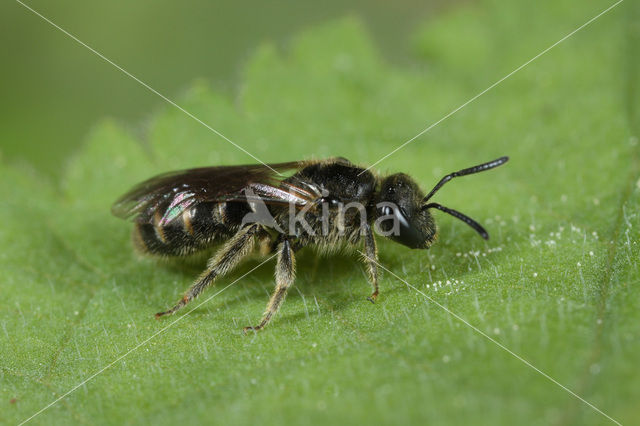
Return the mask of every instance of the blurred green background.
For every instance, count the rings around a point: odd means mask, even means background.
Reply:
[[[398,2],[378,1],[345,1],[307,2],[285,1],[264,2],[206,1],[198,0],[187,3],[173,0],[88,2],[32,0],[25,3],[167,97],[174,100],[198,78],[205,78],[220,92],[233,96],[237,89],[237,79],[245,63],[257,46],[269,40],[285,46],[289,37],[308,26],[346,15],[358,16],[367,25],[383,54],[395,63],[410,63],[407,38],[419,23],[447,7],[453,7],[456,2],[406,0]],[[59,178],[67,157],[85,138],[91,126],[105,116],[115,117],[135,127],[149,117],[163,101],[157,96],[13,0],[0,3],[0,33],[4,47],[0,52],[1,73],[0,84],[0,152],[11,161],[26,160],[53,177]]]
[[[251,162],[250,158],[15,2],[1,4],[3,47],[0,139],[4,160],[0,166],[0,424],[18,424],[116,360],[115,364],[38,416],[30,424],[195,424],[207,421],[223,424],[479,424],[602,425],[611,420],[495,345],[498,341],[624,425],[638,423],[640,330],[640,70],[640,6],[628,0],[375,168],[381,172],[407,171],[426,189],[447,172],[507,154],[512,160],[502,168],[452,182],[436,196],[438,202],[464,211],[487,227],[492,239],[484,241],[462,222],[439,213],[440,239],[429,251],[414,251],[379,238],[381,264],[421,290],[428,300],[386,272],[381,278],[381,298],[374,306],[365,300],[370,290],[355,256],[318,257],[311,249],[299,252],[297,281],[280,313],[262,334],[243,336],[240,329],[261,314],[273,285],[273,263],[264,266],[219,294],[215,293],[259,264],[253,259],[211,289],[193,310],[164,321],[155,321],[152,314],[174,302],[205,265],[176,266],[136,257],[130,245],[130,225],[109,214],[112,201],[134,183],[168,169]],[[30,5],[266,162],[341,155],[363,164],[372,163],[614,3],[607,0],[419,2],[225,4],[152,2],[76,3],[33,1]],[[439,306],[445,306],[477,328],[476,332]]]

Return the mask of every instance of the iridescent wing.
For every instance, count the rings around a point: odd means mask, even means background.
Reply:
[[[255,201],[259,200],[267,204],[272,204],[304,206],[320,197],[317,189],[310,185],[295,185],[282,181],[287,177],[286,173],[299,170],[311,162],[300,161],[265,165],[250,165],[207,167],[171,172],[156,176],[138,184],[116,201],[112,207],[112,212],[116,217],[131,218],[139,222],[150,222],[157,212],[162,214],[160,225],[166,225],[190,208],[202,202]]]

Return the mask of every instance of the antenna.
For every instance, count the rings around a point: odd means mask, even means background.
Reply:
[[[510,157],[504,156],[495,160],[475,166],[458,171],[447,175],[442,178],[422,201],[424,204],[446,183],[455,177],[463,176],[473,174],[492,169],[506,163]]]
[[[479,233],[485,240],[489,240],[489,235],[485,229],[477,222],[469,217],[458,211],[448,208],[437,203],[431,203],[421,207],[424,209],[436,208],[437,209],[447,213],[461,220],[467,224]]]
[[[434,187],[429,193],[428,195],[423,198],[422,202],[425,203],[446,183],[455,177],[463,176],[473,174],[492,169],[505,163],[510,159],[506,155],[495,160],[471,167],[444,176]],[[424,210],[434,208],[442,211],[461,220],[471,227],[483,237],[486,241],[490,238],[486,230],[477,222],[459,211],[448,208],[437,203],[424,204],[422,208]]]

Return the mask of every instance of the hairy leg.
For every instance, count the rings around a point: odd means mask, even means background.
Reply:
[[[278,247],[278,255],[276,269],[276,288],[269,301],[260,323],[256,326],[249,326],[242,329],[245,333],[250,330],[259,330],[265,327],[278,310],[285,298],[287,291],[293,283],[295,278],[295,262],[294,251],[288,238],[283,240]]]
[[[255,235],[258,230],[258,225],[254,224],[239,231],[222,247],[215,254],[210,260],[207,268],[174,307],[164,312],[157,313],[156,318],[174,313],[195,298],[217,278],[231,271],[247,255],[252,251],[255,241]]]
[[[377,248],[372,228],[367,224],[362,227],[364,234],[364,253],[363,260],[367,269],[368,276],[373,289],[372,294],[366,299],[374,303],[375,303],[379,293],[378,283],[377,252]]]

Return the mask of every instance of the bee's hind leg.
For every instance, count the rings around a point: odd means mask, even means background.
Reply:
[[[364,253],[363,260],[366,266],[369,279],[373,289],[372,294],[366,299],[373,303],[375,303],[379,293],[378,280],[377,253],[377,248],[373,232],[370,226],[367,224],[362,227],[364,234]]]
[[[166,311],[157,313],[156,318],[167,315],[171,315],[194,299],[216,279],[232,270],[245,257],[253,250],[255,241],[255,235],[259,229],[257,223],[240,230],[223,246],[219,250],[209,262],[208,267],[174,307]]]
[[[292,247],[292,243],[287,238],[283,238],[278,247],[278,253],[276,269],[276,288],[269,301],[260,323],[255,326],[244,327],[243,331],[246,333],[251,330],[257,331],[265,327],[276,313],[284,300],[288,289],[293,285],[295,277],[295,261],[294,252],[297,246]]]

